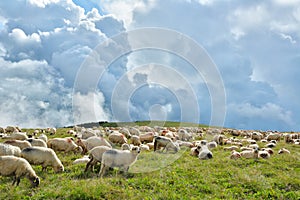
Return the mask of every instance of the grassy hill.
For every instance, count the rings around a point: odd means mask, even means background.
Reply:
[[[127,175],[116,173],[118,170],[110,171],[102,180],[97,177],[99,166],[96,167],[95,172],[90,172],[84,173],[85,164],[75,165],[71,163],[82,155],[58,153],[58,156],[62,161],[65,167],[65,172],[56,175],[51,168],[46,172],[42,172],[40,166],[33,166],[38,175],[41,179],[41,185],[37,188],[31,188],[28,180],[24,178],[21,181],[19,187],[11,187],[12,178],[8,177],[0,177],[0,199],[118,199],[299,199],[300,195],[300,146],[286,144],[282,141],[274,148],[275,152],[282,147],[288,148],[292,153],[288,155],[280,155],[276,153],[271,158],[267,160],[260,159],[256,160],[252,159],[245,159],[233,160],[229,159],[230,152],[224,151],[222,146],[213,150],[214,158],[210,160],[200,160],[189,155],[189,149],[181,149],[178,154],[143,152],[139,155],[137,162],[131,167]],[[62,137],[69,136],[65,133],[70,128],[60,128],[55,136],[50,137]],[[140,122],[137,124],[142,125],[148,122]],[[167,125],[175,126],[175,122]],[[34,130],[26,130],[30,132]]]

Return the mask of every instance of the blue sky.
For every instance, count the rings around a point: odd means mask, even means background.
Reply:
[[[23,127],[34,127],[63,126],[83,122],[105,120],[181,120],[242,129],[296,131],[300,130],[300,97],[299,93],[300,79],[300,0],[237,1],[231,0],[222,1],[212,0],[116,0],[110,1],[86,0],[20,0],[0,3],[0,126],[15,125]],[[96,47],[113,41],[117,42],[118,35],[127,31],[139,30],[148,27],[154,27],[172,31],[191,39],[205,50],[207,56],[214,64],[221,81],[218,87],[225,95],[225,110],[220,109],[217,98],[211,91],[212,84],[205,74],[197,74],[190,62],[173,53],[160,50],[147,49],[137,50],[117,58],[105,68],[103,74],[96,76],[99,71],[100,61],[92,62]],[[121,46],[133,47],[129,36],[123,38]],[[223,121],[213,124],[212,119],[216,115],[225,117]],[[100,52],[101,56],[110,59],[111,47],[106,53]],[[172,48],[180,47],[175,39]],[[80,89],[74,88],[80,79]]]

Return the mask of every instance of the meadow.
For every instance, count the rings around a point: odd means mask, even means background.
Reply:
[[[95,168],[95,172],[84,172],[85,164],[73,165],[72,162],[76,159],[82,157],[82,155],[61,153],[57,154],[65,167],[65,172],[56,174],[50,167],[47,172],[42,172],[40,166],[33,166],[42,183],[36,188],[32,188],[28,180],[23,177],[19,186],[11,186],[12,181],[12,177],[0,177],[0,199],[119,199],[293,199],[300,200],[300,146],[286,144],[281,140],[274,149],[275,153],[268,159],[243,159],[233,160],[229,159],[230,152],[224,151],[222,145],[213,150],[214,158],[209,160],[200,160],[196,157],[192,157],[188,148],[182,148],[178,154],[146,152],[141,152],[136,162],[130,169],[128,174],[119,173],[117,169],[112,170],[101,179],[97,177],[99,170],[99,165]],[[65,137],[67,131],[71,128],[59,128],[57,134],[50,137]],[[291,152],[291,154],[276,154],[281,147],[287,147]],[[24,131],[33,132],[32,128]]]

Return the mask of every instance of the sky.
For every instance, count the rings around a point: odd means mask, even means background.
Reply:
[[[235,0],[117,0],[16,0],[14,1],[0,1],[0,126],[16,125],[22,127],[59,127],[86,122],[103,121],[128,121],[151,120],[185,121],[238,129],[259,130],[300,131],[300,44],[300,0],[239,1]]]

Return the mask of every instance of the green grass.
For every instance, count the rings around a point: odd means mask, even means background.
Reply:
[[[85,165],[72,165],[73,160],[82,156],[80,155],[58,153],[58,156],[62,161],[65,167],[65,172],[56,175],[51,168],[46,172],[41,172],[41,166],[33,166],[38,175],[41,179],[41,185],[37,188],[31,188],[28,180],[24,178],[18,187],[11,187],[12,177],[0,177],[0,199],[118,199],[300,199],[300,146],[291,145],[280,142],[274,149],[276,153],[281,147],[285,146],[291,151],[291,155],[279,155],[275,153],[270,159],[266,160],[261,159],[257,160],[250,159],[230,160],[229,157],[230,152],[224,151],[221,146],[214,150],[214,159],[202,161],[189,155],[189,149],[181,149],[178,154],[173,154],[146,152],[142,152],[137,161],[130,169],[128,174],[116,173],[118,170],[110,171],[102,180],[97,177],[99,169],[99,165],[94,172],[83,173]],[[58,130],[56,137],[66,136],[67,128]]]

